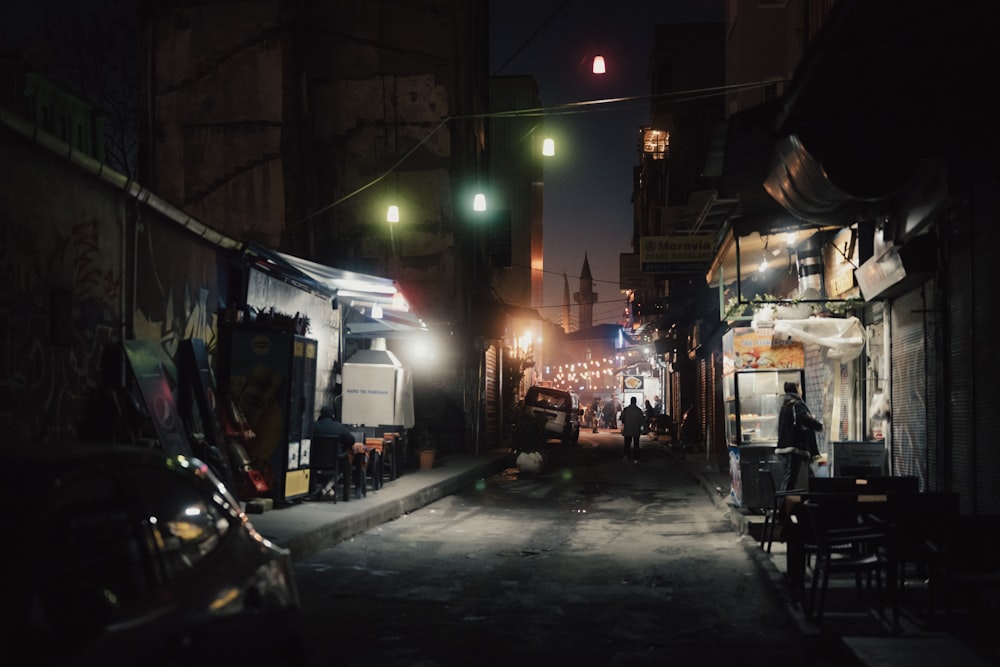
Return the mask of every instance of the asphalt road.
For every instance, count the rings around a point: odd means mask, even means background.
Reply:
[[[621,436],[585,432],[576,448],[553,448],[542,473],[529,475],[510,469],[298,562],[295,567],[304,604],[304,627],[311,665],[428,665],[637,665],[832,666],[853,664],[838,645],[825,646],[823,638],[802,636],[718,507],[665,444],[644,442],[641,464],[622,463]]]

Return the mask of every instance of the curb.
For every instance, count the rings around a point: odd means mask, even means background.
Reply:
[[[286,541],[281,545],[291,550],[293,560],[300,560],[380,525],[391,521],[475,483],[478,479],[498,473],[507,467],[508,459],[504,456],[498,456],[457,475],[444,475],[441,480],[400,495],[400,497],[375,503],[363,510],[306,531]]]

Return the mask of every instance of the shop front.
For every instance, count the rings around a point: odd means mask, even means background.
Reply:
[[[805,475],[829,476],[837,452],[848,457],[847,443],[872,443],[870,427],[864,417],[869,400],[865,372],[866,331],[853,311],[861,303],[851,267],[856,261],[859,229],[855,228],[799,226],[785,222],[755,230],[732,226],[709,273],[709,283],[717,288],[727,329],[722,338],[722,402],[732,483],[730,502],[749,509],[766,507],[771,501],[759,476],[768,473],[777,482],[782,474],[780,458],[776,455],[778,414],[784,397],[784,382],[794,382],[814,414],[825,424],[817,439],[823,459],[810,467],[804,466],[799,484],[806,484]],[[884,439],[876,445],[885,450]]]
[[[321,407],[329,405],[342,423],[368,427],[373,431],[398,433],[404,443],[406,430],[414,426],[412,385],[408,368],[385,346],[388,338],[420,336],[427,333],[427,327],[412,310],[397,284],[389,279],[340,270],[259,246],[250,246],[242,252],[248,268],[244,306],[230,310],[220,330],[220,385],[256,437],[246,443],[247,454],[264,472],[273,500],[281,502],[296,500],[310,492],[311,429]]]

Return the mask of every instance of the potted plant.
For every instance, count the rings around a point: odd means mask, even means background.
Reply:
[[[433,468],[436,455],[436,445],[429,431],[425,426],[416,431],[415,444],[415,451],[417,452],[419,463],[419,469],[426,470]]]

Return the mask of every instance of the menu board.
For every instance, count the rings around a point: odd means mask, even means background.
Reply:
[[[804,346],[802,342],[791,339],[787,334],[776,334],[771,330],[756,330],[749,328],[737,328],[727,333],[724,342],[724,372],[746,370],[803,368],[805,361]]]

